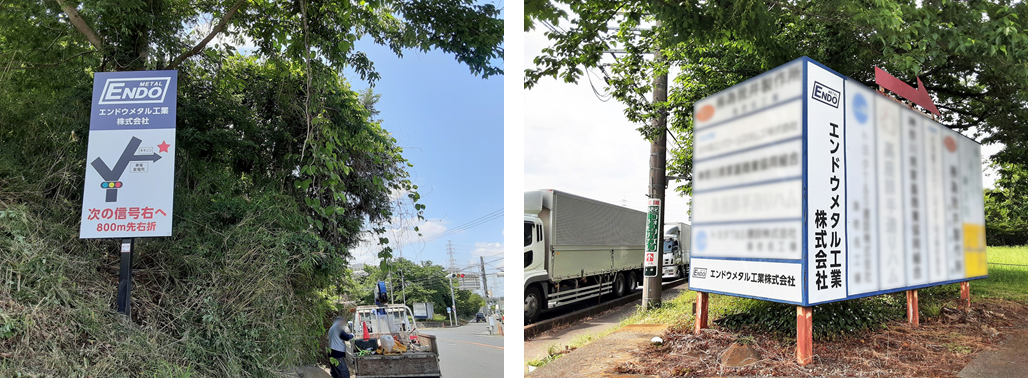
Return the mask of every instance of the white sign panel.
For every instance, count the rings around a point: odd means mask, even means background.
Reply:
[[[793,259],[798,260],[802,258],[801,252],[802,220],[790,220],[788,221],[749,223],[718,224],[703,226],[694,224],[691,231],[694,242],[691,255],[698,257],[726,257],[776,259]]]
[[[878,263],[878,220],[876,176],[875,131],[875,110],[873,100],[877,94],[860,85],[852,85],[848,82],[845,88],[846,102],[846,134],[847,192],[847,227],[848,289],[851,294],[867,293],[879,290]]]
[[[902,197],[901,193],[902,187],[900,105],[891,99],[877,94],[875,101],[877,127],[876,132],[877,139],[878,185],[878,225],[880,289],[894,289],[904,286],[905,264],[903,231]]]
[[[926,120],[925,116],[912,112],[902,112],[901,129],[903,147],[902,149],[903,203],[905,246],[906,286],[922,285],[928,283],[926,245],[926,221],[925,168],[924,161],[925,151],[924,146],[922,120]]]
[[[845,298],[847,294],[846,287],[846,186],[845,131],[843,94],[844,86],[843,78],[807,61],[807,113],[806,117],[807,165],[807,235],[808,289],[808,302],[822,302]]]
[[[125,238],[170,236],[172,232],[172,215],[174,186],[175,130],[177,71],[136,71],[136,72],[95,73],[80,231],[80,238]]]
[[[802,303],[802,265],[798,263],[783,263],[729,260],[693,258],[690,267],[690,277],[689,284],[691,289],[718,291],[765,299],[795,303]]]
[[[798,179],[789,181],[775,182],[763,185],[742,187],[703,193],[704,201],[693,201],[693,223],[708,222],[772,220],[786,218],[799,218],[802,214],[802,182]]]
[[[962,144],[961,161],[964,167],[961,171],[963,178],[964,203],[962,216],[964,241],[965,263],[965,276],[969,277],[987,274],[984,208],[984,198],[981,194],[981,189],[983,185],[982,179],[981,146],[973,141],[965,138],[960,138]]]
[[[924,120],[925,150],[925,169],[924,173],[926,180],[926,198],[926,227],[927,269],[930,282],[947,281],[946,269],[945,236],[945,214],[944,189],[933,189],[937,188],[944,188],[944,176],[942,155],[944,150],[943,138],[944,132],[942,126],[935,122]]]

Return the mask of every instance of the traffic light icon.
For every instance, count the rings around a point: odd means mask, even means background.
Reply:
[[[462,273],[452,273],[447,276],[450,278],[464,278],[466,275]]]
[[[102,182],[101,184],[101,188],[106,189],[118,189],[122,187],[123,183],[119,181],[110,181],[108,182]]]

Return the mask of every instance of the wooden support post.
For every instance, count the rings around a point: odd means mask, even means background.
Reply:
[[[702,329],[708,328],[708,301],[709,303],[708,293],[704,292],[698,292],[697,294],[696,305],[695,334],[699,335]]]
[[[961,282],[960,302],[960,306],[969,311],[971,307],[970,302],[970,296],[969,281]]]
[[[797,353],[796,355],[798,364],[802,366],[809,365],[812,361],[812,307],[797,306]]]
[[[919,313],[918,296],[916,288],[915,290],[906,290],[907,304],[907,310],[908,320],[909,324],[913,327],[919,327]]]

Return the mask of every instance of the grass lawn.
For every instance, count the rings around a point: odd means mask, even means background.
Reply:
[[[988,278],[971,282],[972,302],[976,296],[991,298],[998,298],[1028,304],[1028,246],[1019,246],[1017,247],[988,247],[987,251],[988,269]]]

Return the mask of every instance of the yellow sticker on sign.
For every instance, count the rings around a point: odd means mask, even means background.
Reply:
[[[964,223],[963,228],[966,277],[977,277],[987,275],[986,244],[985,237],[985,226],[978,224],[970,224]]]

